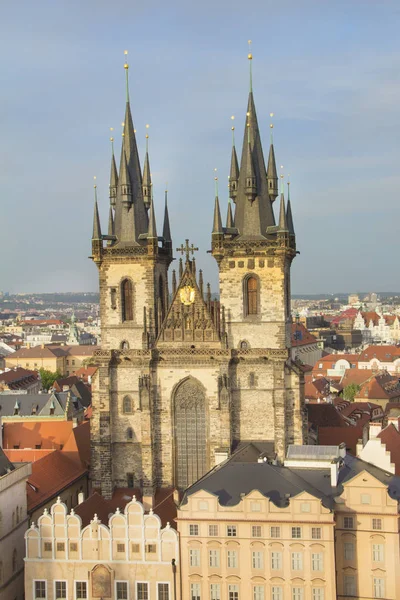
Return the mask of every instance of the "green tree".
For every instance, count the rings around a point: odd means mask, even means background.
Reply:
[[[354,401],[355,396],[360,392],[361,386],[357,384],[353,383],[351,383],[344,388],[343,393],[343,398],[351,402]]]
[[[61,377],[61,373],[58,369],[56,372],[52,372],[43,368],[40,368],[39,371],[43,389],[48,390],[52,387],[55,381]]]

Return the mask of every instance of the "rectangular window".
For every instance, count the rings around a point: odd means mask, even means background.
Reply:
[[[75,596],[77,600],[80,599],[86,599],[87,597],[87,582],[85,581],[76,581],[75,584]]]
[[[46,583],[48,583],[44,580],[36,580],[34,584],[35,594],[35,599],[45,599],[46,597]]]
[[[262,569],[263,567],[263,553],[260,551],[253,551],[252,554],[252,567],[255,569]]]
[[[238,564],[237,557],[237,551],[233,550],[228,550],[227,555],[227,564],[228,568],[237,568]]]
[[[239,600],[239,586],[236,584],[229,584],[228,587],[228,600]]]
[[[190,600],[201,600],[200,585],[200,583],[191,583],[190,588]]]
[[[64,552],[65,550],[65,543],[63,542],[57,542],[57,551],[60,552]]]
[[[279,538],[281,537],[281,533],[280,528],[279,526],[271,526],[270,530],[270,534],[271,538]]]
[[[157,600],[169,600],[169,584],[167,583],[158,583],[157,586],[158,596]]]
[[[140,551],[140,544],[134,543],[132,543],[132,553],[139,553]]]
[[[345,560],[353,560],[354,558],[354,543],[352,542],[344,542],[344,556]]]
[[[371,502],[371,496],[368,494],[361,494],[361,504],[370,504]]]
[[[384,598],[385,594],[384,578],[380,578],[374,577],[373,582],[373,586],[374,598]]]
[[[324,600],[324,588],[318,587],[314,588],[312,588],[312,600]]]
[[[227,536],[230,537],[236,537],[237,535],[237,527],[234,525],[228,525],[227,528]]]
[[[156,553],[156,544],[147,544],[146,547],[146,552],[149,553]]]
[[[55,596],[56,600],[62,600],[67,598],[66,587],[66,581],[56,581],[55,584]]]
[[[198,536],[199,534],[199,526],[196,524],[190,524],[189,527],[189,535],[192,536]]]
[[[374,518],[373,520],[372,518],[372,529],[377,530],[382,530],[382,519],[378,518]]]
[[[209,525],[209,536],[212,537],[217,537],[219,534],[219,529],[218,525],[212,524],[214,525]]]
[[[253,600],[264,600],[264,586],[262,585],[257,585],[253,586]]]
[[[291,555],[291,560],[292,570],[302,570],[303,568],[303,564],[302,553],[300,552],[292,552]]]
[[[259,502],[251,502],[250,504],[250,508],[252,512],[260,512],[261,510],[261,503]]]
[[[263,537],[262,536],[262,527],[257,525],[258,526],[252,526],[252,537],[259,538]]]
[[[322,537],[322,531],[320,527],[312,527],[312,539],[321,539]]]
[[[303,600],[303,588],[299,587],[293,587],[292,590],[292,600]]]
[[[52,550],[52,543],[50,542],[44,542],[44,551],[47,552],[51,552]]]
[[[343,522],[343,527],[346,529],[354,529],[354,518],[352,517],[344,517]]]
[[[311,511],[311,507],[310,503],[301,503],[300,506],[300,511],[304,513],[309,513]]]
[[[128,600],[128,582],[126,581],[117,581],[116,584],[116,599],[119,600]]]
[[[282,567],[282,553],[280,552],[273,551],[271,554],[271,569],[274,570],[280,570]]]
[[[78,550],[78,544],[73,542],[71,542],[70,545],[70,552],[77,552]]]
[[[130,488],[134,488],[134,474],[132,473],[127,473],[127,487]]]
[[[117,543],[117,552],[120,553],[124,553],[125,551],[125,544],[123,543]]]
[[[138,582],[137,585],[137,600],[149,600],[149,596],[148,583]]]
[[[355,596],[356,594],[356,577],[353,575],[344,575],[344,594],[350,596]]]
[[[383,544],[373,544],[372,551],[373,549],[373,561],[378,562],[380,562],[384,560],[384,549]]]
[[[220,565],[220,551],[218,550],[209,550],[209,566],[211,567],[218,568]]]
[[[312,570],[315,571],[322,571],[323,569],[323,554],[321,553],[312,553]]]
[[[292,539],[301,539],[302,535],[301,534],[301,527],[292,527],[291,530],[291,535]]]
[[[200,549],[190,549],[189,554],[189,563],[191,567],[199,567],[200,565]]]
[[[213,583],[211,584],[210,585],[210,600],[221,600],[221,591],[220,584],[218,583]]]
[[[283,594],[282,587],[280,586],[272,586],[272,600],[282,600],[283,598]]]

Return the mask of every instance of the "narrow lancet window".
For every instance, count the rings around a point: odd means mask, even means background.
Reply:
[[[246,282],[247,290],[247,315],[256,315],[258,312],[258,283],[256,277],[249,277]]]
[[[122,321],[133,321],[133,297],[132,284],[130,280],[126,279],[121,284],[122,317]]]

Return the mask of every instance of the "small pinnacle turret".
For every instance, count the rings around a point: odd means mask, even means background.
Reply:
[[[110,207],[109,211],[108,230],[108,236],[110,237],[114,236],[115,232],[114,225],[113,210],[111,206]],[[108,244],[109,246],[112,245],[112,240],[108,240]]]
[[[268,192],[271,202],[274,202],[278,195],[278,180],[274,150],[274,146],[271,140],[269,152],[267,172],[267,178]]]
[[[223,232],[222,226],[222,222],[220,210],[218,195],[216,195],[215,199],[214,214],[213,227],[212,234],[222,234]]]
[[[110,178],[109,193],[110,203],[111,207],[115,208],[116,204],[117,195],[118,181],[118,175],[115,158],[114,152],[112,149],[111,168]]]
[[[169,218],[167,197],[168,193],[166,189],[165,191],[165,205],[164,214],[163,233],[163,237],[165,242],[171,242],[171,235]]]
[[[121,161],[119,179],[119,187],[118,185],[119,198],[123,203],[130,204],[132,203],[132,188],[130,178],[125,151],[122,149],[121,157]]]
[[[281,194],[280,204],[279,225],[279,226],[278,230],[282,232],[288,232],[286,216],[285,203],[283,190]]]
[[[291,207],[290,194],[290,184],[288,181],[288,194],[287,209],[286,218],[288,230],[290,235],[294,236],[295,234]]]
[[[95,187],[95,199],[94,210],[93,227],[93,231],[92,240],[96,240],[97,241],[102,240],[100,221],[98,208],[97,197],[97,192]]]
[[[155,218],[154,204],[153,199],[151,199],[150,210],[149,222],[148,239],[157,239],[156,219]]]
[[[246,161],[245,184],[245,193],[249,200],[253,201],[257,194],[257,187],[256,176],[254,168],[251,150],[250,140],[247,145],[246,152],[247,152]]]
[[[235,146],[233,143],[232,149],[230,170],[229,185],[230,198],[235,201],[237,194],[239,175],[239,169],[237,155]]]
[[[231,202],[228,202],[228,206],[226,224],[226,228],[229,229],[234,228],[234,222],[233,218]]]
[[[148,142],[148,134],[146,134],[146,152],[144,164],[143,175],[143,182],[142,186],[143,194],[143,201],[147,211],[150,207],[151,201],[151,195],[152,187],[150,165],[149,161]]]

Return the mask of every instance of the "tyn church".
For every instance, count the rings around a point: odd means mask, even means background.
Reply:
[[[157,232],[148,151],[145,156],[143,173],[141,169],[128,95],[119,170],[113,153],[111,163],[109,224],[107,235],[102,235],[96,198],[92,242],[92,258],[99,272],[102,347],[95,355],[99,367],[93,386],[92,446],[92,485],[109,498],[116,487],[139,487],[150,502],[156,488],[167,487],[183,490],[224,459],[241,443],[255,440],[264,448],[273,448],[278,460],[283,459],[288,444],[301,444],[305,439],[303,379],[301,370],[290,360],[290,266],[297,252],[290,200],[286,204],[282,188],[276,221],[273,205],[279,194],[273,143],[271,142],[266,169],[252,88],[249,94],[240,164],[233,143],[230,170],[230,194],[234,207],[229,203],[225,226],[222,221],[218,193],[215,198],[213,215],[210,206],[211,250],[219,269],[219,301],[212,300],[209,286],[204,287],[202,271],[196,271],[194,248],[187,240],[176,252],[180,252],[178,273],[172,271],[170,291],[167,274],[174,255],[166,197],[162,235]]]

